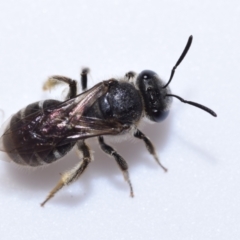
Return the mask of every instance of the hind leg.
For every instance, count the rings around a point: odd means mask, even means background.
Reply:
[[[57,85],[61,85],[59,84],[65,83],[69,85],[69,91],[67,95],[66,100],[74,98],[77,94],[77,81],[67,77],[58,75],[53,75],[47,79],[43,86],[43,90],[50,90],[56,86]],[[80,75],[81,81],[81,85],[82,91],[85,91],[87,88],[87,75],[89,72],[90,71],[89,68],[83,68]]]
[[[90,151],[88,147],[83,140],[81,140],[77,142],[77,147],[78,153],[82,155],[83,156],[82,161],[77,164],[73,168],[66,172],[61,175],[61,178],[57,184],[52,190],[47,197],[41,204],[42,208],[51,198],[53,198],[56,193],[62,188],[67,185],[77,180],[85,170],[91,161]]]
[[[57,85],[61,85],[59,84],[65,83],[69,85],[69,91],[67,95],[66,100],[69,99],[74,98],[77,94],[77,81],[75,80],[73,80],[64,76],[56,75],[52,75],[54,76],[49,77],[46,81],[43,86],[43,90],[50,90],[56,86]]]

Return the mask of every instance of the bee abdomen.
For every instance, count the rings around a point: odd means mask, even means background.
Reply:
[[[25,108],[20,110],[11,118],[7,128],[3,136],[3,145],[4,151],[8,153],[9,157],[16,163],[20,165],[30,166],[34,167],[49,164],[61,158],[73,147],[75,143],[68,143],[60,146],[52,145],[54,139],[48,139],[47,137],[37,134],[37,130],[41,124],[41,120],[44,115],[44,109],[48,108],[55,106],[61,102],[54,100],[47,100],[45,101],[37,102],[29,105]]]

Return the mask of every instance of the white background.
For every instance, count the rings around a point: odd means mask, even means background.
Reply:
[[[34,239],[90,239],[230,239],[240,239],[240,195],[239,191],[240,175],[240,133],[239,129],[240,105],[239,93],[240,89],[239,69],[240,59],[240,1],[189,1],[185,0],[177,1],[124,1],[95,1],[91,0],[73,1],[26,1],[1,0],[0,5],[0,107],[4,112],[4,119],[28,104],[42,99],[60,97],[62,90],[44,94],[41,89],[44,80],[50,75],[59,74],[78,79],[81,66],[91,67],[90,87],[101,80],[124,75],[129,70],[140,72],[145,69],[155,70],[167,82],[171,70],[181,53],[190,34],[194,36],[193,44],[188,54],[178,69],[171,85],[172,92],[186,99],[204,104],[217,112],[218,117],[214,118],[205,112],[174,99],[170,115],[163,123],[145,126],[143,130],[152,140],[163,163],[170,171],[166,174],[162,171],[147,152],[143,143],[139,140],[112,144],[128,162],[130,174],[135,193],[135,199],[129,198],[129,190],[115,162],[101,152],[95,142],[90,143],[95,153],[95,160],[80,179],[72,185],[65,188],[42,209],[39,204],[59,179],[59,173],[63,172],[79,161],[74,151],[58,163],[47,168],[31,171],[21,169],[7,162],[0,161],[0,227],[1,239],[21,240]]]

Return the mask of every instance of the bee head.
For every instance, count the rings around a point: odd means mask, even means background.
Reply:
[[[201,109],[207,112],[216,118],[217,114],[213,111],[205,106],[195,102],[185,100],[177,95],[171,94],[169,87],[168,87],[173,78],[175,71],[178,66],[182,61],[186,55],[191,45],[193,37],[190,36],[186,45],[183,51],[178,60],[172,69],[170,77],[167,83],[165,85],[163,82],[155,72],[149,70],[145,70],[141,72],[138,76],[136,80],[136,85],[140,92],[143,99],[145,110],[146,117],[155,122],[159,122],[163,120],[167,117],[172,100],[172,96],[183,102],[191,105]]]
[[[146,117],[152,121],[157,122],[159,122],[163,120],[167,117],[171,105],[172,99],[165,95],[170,94],[170,90],[168,87],[164,87],[165,85],[163,82],[156,73],[150,70],[143,70],[138,76],[136,80],[136,84],[141,94],[143,100],[145,111]]]

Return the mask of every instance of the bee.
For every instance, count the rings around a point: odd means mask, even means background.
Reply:
[[[148,70],[144,70],[138,75],[131,71],[127,73],[123,78],[106,80],[99,83],[87,90],[87,80],[89,69],[83,68],[81,74],[81,81],[82,93],[77,95],[77,81],[71,79],[67,77],[56,75],[49,78],[44,85],[44,89],[50,89],[60,83],[66,83],[70,87],[65,101],[47,100],[33,103],[22,109],[12,116],[0,139],[0,150],[6,152],[12,161],[20,165],[35,167],[51,164],[64,156],[75,146],[78,152],[82,157],[81,161],[68,171],[62,174],[60,180],[41,204],[43,206],[62,188],[77,180],[87,168],[92,159],[89,146],[85,142],[86,139],[96,137],[102,150],[107,154],[112,156],[121,170],[125,179],[129,186],[130,190],[130,197],[134,196],[133,190],[128,171],[128,165],[124,158],[114,149],[104,141],[104,136],[121,136],[129,133],[134,137],[142,140],[145,144],[148,151],[164,171],[168,171],[160,162],[154,147],[149,138],[142,132],[138,128],[139,123],[144,117],[153,122],[161,122],[168,116],[173,97],[183,102],[192,105],[203,110],[216,117],[216,113],[207,107],[195,102],[187,101],[180,97],[171,93],[169,85],[174,75],[176,69],[186,55],[191,45],[193,37],[191,35],[180,57],[172,70],[168,82],[165,84],[155,72]]]

